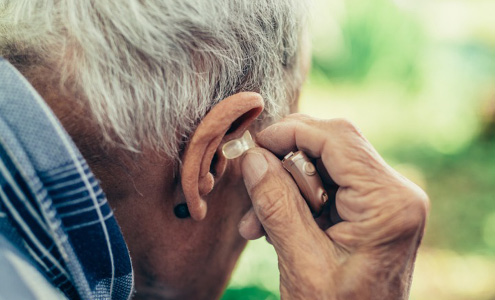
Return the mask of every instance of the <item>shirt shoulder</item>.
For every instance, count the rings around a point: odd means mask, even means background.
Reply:
[[[0,233],[0,279],[0,300],[15,299],[35,300],[40,299],[55,299],[67,299],[62,292],[50,284],[42,274]]]

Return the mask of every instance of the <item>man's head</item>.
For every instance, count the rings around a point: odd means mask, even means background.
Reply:
[[[217,296],[225,283],[244,244],[237,232],[237,224],[250,203],[240,177],[239,167],[236,162],[227,162],[217,149],[227,140],[238,137],[247,127],[256,130],[288,113],[297,96],[303,78],[302,35],[306,8],[301,0],[221,0],[214,1],[192,0],[173,1],[157,0],[98,1],[65,0],[14,0],[0,2],[0,54],[17,66],[49,104],[78,146],[102,184],[129,246],[136,276],[138,294],[155,294],[172,298],[198,298]],[[173,214],[173,207],[186,202],[193,218],[179,219]]]

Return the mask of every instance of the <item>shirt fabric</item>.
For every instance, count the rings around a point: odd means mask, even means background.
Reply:
[[[65,296],[70,299],[130,299],[133,289],[133,277],[130,257],[120,229],[100,185],[71,139],[51,110],[25,78],[7,61],[0,57],[0,279],[0,299],[54,299]],[[57,288],[49,291],[50,286]]]

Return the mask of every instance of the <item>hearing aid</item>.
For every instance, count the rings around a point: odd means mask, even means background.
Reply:
[[[296,183],[312,212],[314,217],[317,217],[321,212],[325,204],[328,200],[328,195],[323,186],[322,181],[317,171],[315,166],[303,151],[298,151],[296,152],[291,152],[285,156],[281,162],[285,170],[289,172]],[[249,131],[246,131],[240,138],[232,140],[224,144],[222,151],[223,155],[228,159],[233,159],[241,156],[248,150],[256,146]]]
[[[240,138],[232,140],[224,144],[222,148],[222,152],[224,156],[228,159],[234,159],[241,156],[243,154],[248,150],[255,147],[255,143],[249,131],[247,129]]]
[[[303,151],[289,152],[283,159],[282,162],[283,167],[291,174],[310,208],[314,217],[319,216],[323,208],[329,197],[323,186],[322,181],[314,165]]]

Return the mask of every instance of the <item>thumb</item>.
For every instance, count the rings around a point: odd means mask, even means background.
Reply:
[[[290,175],[283,167],[279,159],[267,150],[260,148],[255,148],[248,151],[243,158],[241,165],[244,181],[252,202],[255,213],[275,248],[278,253],[297,254],[312,246],[317,235],[324,235],[315,222],[308,207],[301,195],[297,186]]]

